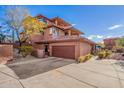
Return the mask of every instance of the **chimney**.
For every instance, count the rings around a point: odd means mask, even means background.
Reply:
[[[58,22],[56,18],[55,23],[57,26],[58,24]]]

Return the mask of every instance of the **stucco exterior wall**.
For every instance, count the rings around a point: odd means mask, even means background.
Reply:
[[[45,49],[44,44],[34,44],[32,45],[34,49]]]
[[[90,44],[83,42],[60,42],[56,43],[51,43],[49,46],[50,55],[52,56],[52,46],[63,46],[74,45],[75,47],[75,59],[76,59],[80,56],[87,55],[85,54],[91,53],[92,47]],[[65,52],[65,51],[64,50],[64,52]]]
[[[90,44],[84,42],[80,42],[80,56],[87,55],[85,54],[91,53],[92,47]]]
[[[59,29],[58,29],[60,37],[61,36],[65,36],[65,35],[64,31],[63,31]]]
[[[43,40],[43,35],[42,34],[38,34],[36,35],[31,35],[30,38],[32,42],[37,42],[41,40]]]
[[[13,59],[13,45],[0,45],[0,57],[7,57],[9,59],[7,60]]]
[[[89,53],[91,53],[92,47],[91,45],[85,42],[75,41],[70,41],[72,42],[68,41],[70,42],[64,41],[62,42],[49,43],[49,47],[48,50],[50,54],[51,57],[52,55],[52,47],[55,46],[75,46],[75,59],[78,59],[79,56],[81,56],[85,55]],[[34,47],[34,49],[45,49],[44,44],[35,44]],[[65,52],[66,54],[66,51],[62,51]]]
[[[48,29],[45,29],[44,35],[44,39],[46,39],[51,36],[49,31],[49,27]]]

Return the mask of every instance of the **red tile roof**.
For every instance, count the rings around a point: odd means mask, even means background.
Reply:
[[[71,30],[75,31],[81,34],[85,34],[84,33],[77,29],[72,26],[72,25],[61,18],[57,17],[50,19],[40,14],[35,17],[39,19],[44,18],[50,21],[51,22],[53,22],[53,24],[48,24],[48,27],[45,28],[48,28],[52,26],[54,26],[63,30],[67,30],[66,31],[70,29]],[[57,19],[57,24],[55,24],[55,22]]]

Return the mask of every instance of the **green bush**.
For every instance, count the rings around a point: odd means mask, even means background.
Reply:
[[[99,52],[98,55],[98,56],[100,59],[105,58],[106,54],[105,51],[101,51],[103,52]]]
[[[102,50],[104,51],[100,51],[98,54],[98,56],[100,59],[105,58],[111,55],[111,52],[107,50]]]
[[[111,55],[113,53],[110,51],[106,51],[106,56],[104,57],[107,57]]]
[[[116,45],[119,47],[124,47],[124,38],[118,38],[116,41]]]
[[[89,60],[92,56],[93,55],[90,54],[86,55],[86,60]]]
[[[80,56],[78,59],[78,61],[79,63],[84,62],[90,59],[92,56],[91,54],[88,54],[84,56]]]
[[[20,47],[20,50],[23,57],[27,57],[26,56],[31,54],[32,52],[32,46],[26,45],[24,45]]]

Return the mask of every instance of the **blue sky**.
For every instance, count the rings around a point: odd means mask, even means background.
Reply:
[[[27,5],[29,6],[23,6],[21,7],[26,7],[29,11],[32,16],[36,16],[38,14],[42,14],[48,17],[48,18],[52,18],[57,16],[62,18],[66,21],[72,24],[75,24],[75,27],[81,31],[85,33],[85,35],[83,36],[87,37],[92,40],[98,42],[105,38],[112,37],[124,36],[124,6],[88,6],[84,5],[80,6],[73,5],[75,6],[64,6],[66,5],[60,6],[61,5],[55,6],[54,5],[48,6],[43,5],[37,6],[35,5],[31,6]],[[3,16],[4,11],[6,7],[7,6],[0,6],[0,16]]]

